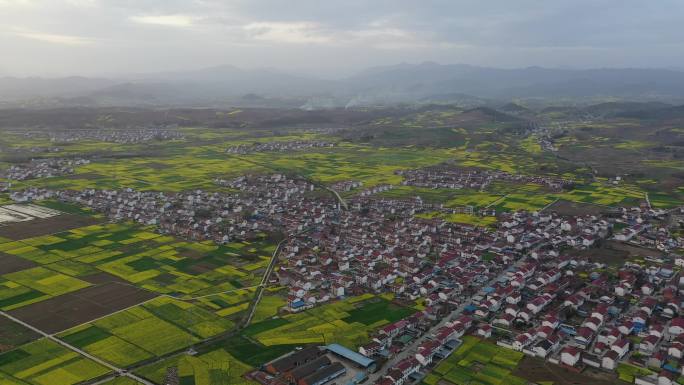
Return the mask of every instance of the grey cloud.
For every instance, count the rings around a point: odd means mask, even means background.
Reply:
[[[684,10],[684,2],[676,0],[515,0],[462,1],[458,0],[166,0],[25,0],[20,2],[0,0],[0,49],[8,54],[3,65],[5,72],[26,74],[139,72],[188,68],[226,64],[248,67],[261,65],[286,69],[316,71],[322,74],[347,73],[363,67],[400,61],[419,62],[427,60],[468,63],[498,67],[525,66],[567,66],[580,67],[617,66],[681,67],[684,61],[683,36],[680,20]]]

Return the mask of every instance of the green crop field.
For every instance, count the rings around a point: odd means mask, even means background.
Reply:
[[[633,383],[635,378],[636,377],[647,376],[652,374],[656,374],[655,372],[645,368],[632,365],[628,363],[619,363],[617,369],[619,379],[628,383]]]
[[[369,333],[377,328],[412,314],[416,310],[397,306],[390,303],[384,298],[374,296],[361,301],[345,300],[314,308],[301,313],[288,315],[281,318],[284,322],[283,324],[265,331],[253,334],[252,338],[267,346],[317,343],[322,344],[327,344],[335,342],[348,346],[358,346],[368,341]]]
[[[255,323],[262,321],[277,315],[280,308],[284,307],[288,303],[282,295],[276,294],[270,295],[264,295],[258,305],[255,312],[252,322]]]
[[[503,348],[473,336],[464,336],[462,345],[457,350],[444,360],[429,374],[424,378],[423,383],[429,385],[435,385],[443,380],[458,385],[484,384],[495,385],[525,385],[527,381],[511,374],[523,357],[523,353]]]
[[[90,284],[76,278],[42,267],[36,267],[16,272],[3,275],[0,279],[0,308],[3,310],[11,310],[32,303],[57,296],[84,288],[89,286]],[[8,254],[19,253],[23,253],[24,250],[11,249],[6,251]]]
[[[256,384],[243,378],[242,375],[253,368],[243,363],[236,359],[226,351],[222,349],[217,349],[210,352],[194,356],[179,356],[167,359],[160,362],[143,368],[137,371],[137,373],[158,383],[163,381],[168,367],[174,366],[178,368],[178,372],[181,384],[196,385],[231,384]]]
[[[324,305],[301,313],[272,318],[275,307],[283,305],[283,300],[277,291],[273,290],[265,296],[266,302],[263,306],[263,320],[257,319],[248,327],[235,334],[217,340],[200,348],[196,356],[178,355],[141,368],[135,372],[154,381],[162,381],[167,367],[177,366],[183,384],[207,385],[221,381],[232,383],[250,383],[241,376],[250,370],[291,351],[296,347],[308,344],[326,344],[335,342],[355,347],[369,340],[369,334],[380,326],[414,313],[414,309],[398,307],[381,296],[366,295]],[[135,322],[125,311],[123,316],[113,316],[117,322],[107,321],[93,323],[101,329],[110,330],[119,322],[115,318],[124,317],[131,322]],[[88,328],[73,332],[76,336]],[[158,299],[142,306],[147,308]],[[86,334],[100,334],[90,332]]]
[[[108,369],[69,350],[47,339],[40,340],[24,345],[19,348],[0,355],[0,379],[2,375],[9,378],[9,384],[13,381],[18,384],[53,385],[57,384],[64,385],[71,385],[99,377],[108,373]]]
[[[11,350],[15,348],[38,338],[39,334],[34,332],[29,329],[14,322],[7,318],[0,317],[0,353]]]
[[[190,297],[237,290],[256,285],[260,280],[275,247],[270,241],[264,240],[216,245],[211,242],[189,242],[153,233],[150,228],[124,224],[104,224],[80,228],[61,233],[10,242],[0,243],[0,251],[38,263],[42,266],[0,276],[0,308],[11,309],[84,288],[91,285],[79,278],[101,272],[109,273],[147,290],[184,297]]]
[[[196,305],[166,297],[159,297],[143,304],[61,333],[59,337],[65,341],[111,363],[122,366],[130,365],[146,359],[182,349],[204,339],[229,331],[234,327],[234,323]]]
[[[343,321],[349,323],[359,322],[365,325],[371,325],[383,321],[390,323],[395,322],[410,315],[416,311],[411,309],[395,305],[379,297],[375,297],[363,302],[357,303],[355,308],[346,312],[350,315],[341,319]]]

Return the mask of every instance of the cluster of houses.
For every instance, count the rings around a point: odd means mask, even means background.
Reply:
[[[529,135],[533,135],[539,145],[543,151],[554,152],[558,151],[554,141],[554,134],[561,130],[561,127],[565,126],[565,122],[562,123],[556,122],[557,126],[557,129],[551,129],[546,125],[535,124],[530,126],[531,128],[528,133]]]
[[[648,209],[644,207],[642,208],[622,209],[620,213],[620,217],[616,219],[615,226],[613,230],[613,239],[634,246],[654,249],[660,252],[666,252],[683,247],[682,243],[671,233],[669,223],[677,226],[676,222],[668,221],[668,217],[674,217],[675,211],[668,212],[660,209]]]
[[[435,325],[435,321],[425,324],[428,320],[424,313],[420,312],[387,326],[379,331],[373,338],[372,342],[358,349],[363,354],[380,354],[377,352],[373,353],[375,349],[389,349],[391,354],[395,354],[403,348],[403,343],[393,342],[408,334],[414,336],[428,335],[418,346],[414,354],[407,354],[393,364],[375,381],[375,385],[402,385],[410,380],[420,378],[418,374],[420,370],[432,366],[433,362],[447,357],[459,344],[459,338],[471,329],[474,321],[470,317],[463,315],[454,320]]]
[[[431,220],[419,220],[403,214],[415,211],[408,202],[403,206],[390,203],[384,208],[378,200],[368,208],[352,200],[352,211],[341,214],[333,231],[302,234],[284,248],[287,262],[277,273],[282,283],[291,286],[289,302],[293,312],[336,297],[371,291],[393,291],[398,300],[424,298],[427,309],[420,314],[431,320],[441,319],[459,306],[467,305],[466,310],[478,323],[475,333],[486,338],[502,332],[501,345],[579,369],[585,360],[607,370],[614,370],[620,360],[627,360],[635,324],[648,324],[645,314],[652,314],[660,302],[635,296],[639,289],[651,295],[675,275],[673,269],[668,263],[645,267],[628,263],[614,276],[607,273],[605,262],[592,262],[590,257],[577,257],[577,251],[587,250],[609,236],[616,219],[597,216],[564,217],[551,213],[535,213],[519,212],[502,215],[495,231]],[[449,342],[461,336],[472,324],[472,319],[466,317],[445,325],[433,333],[432,339],[419,347],[419,355],[413,357],[422,366],[430,365],[433,358],[445,353]],[[416,323],[403,320],[382,330],[371,343],[361,348],[360,352],[371,356],[382,351],[396,352],[404,348],[380,337],[403,333],[404,328]],[[593,356],[582,355],[583,361],[571,361],[567,353],[581,352],[597,340],[603,342]],[[406,378],[397,374],[411,371],[394,371],[382,378],[383,383],[401,384]],[[639,217],[657,227],[658,218],[647,212],[640,212]],[[617,219],[628,224],[634,222],[635,213],[626,212]],[[672,316],[677,300],[665,305],[665,314]],[[524,251],[530,253],[524,264],[514,265]],[[630,307],[630,300],[642,305],[635,316]],[[364,211],[362,222],[355,222],[355,209]],[[668,262],[684,265],[684,257],[677,257]],[[604,338],[610,325],[612,336]],[[409,359],[403,365],[413,368]],[[646,343],[657,338],[648,336]]]
[[[680,318],[684,281],[674,269],[676,261],[684,262],[681,256],[669,257],[660,262],[638,264],[627,262],[613,272],[601,263],[591,262],[585,257],[555,249],[544,249],[531,254],[531,258],[523,265],[507,271],[504,277],[485,290],[485,294],[473,297],[471,312],[474,319],[478,321],[477,334],[486,338],[496,334],[497,344],[579,371],[587,366],[613,372],[621,362],[652,369],[661,374],[642,379],[640,383],[667,384],[684,373],[684,318]]]
[[[88,189],[80,191],[33,188],[12,192],[10,196],[14,201],[25,202],[46,199],[55,199],[84,206],[105,214],[112,220],[129,220],[148,225],[156,225],[159,231],[194,240],[211,240],[217,243],[227,243],[236,240],[255,239],[269,232],[278,232],[285,228],[292,228],[295,232],[323,221],[324,217],[335,210],[334,201],[319,201],[307,197],[306,193],[312,191],[314,186],[304,181],[291,179],[282,175],[257,177],[242,177],[226,183],[241,191],[233,193],[208,192],[200,190],[178,193],[144,192],[131,189],[115,190],[104,190]]]
[[[359,193],[360,198],[361,197],[365,197],[389,191],[395,188],[394,187],[394,186],[390,184],[380,184],[367,189],[365,189]]]
[[[420,219],[413,214],[424,207],[414,200],[402,201],[360,198],[350,200],[350,210],[338,214],[326,225],[291,236],[282,250],[285,261],[276,272],[277,280],[291,288],[288,302],[292,311],[303,310],[334,298],[368,292],[393,292],[397,298],[411,301],[425,297],[428,313],[438,314],[444,304],[447,308],[458,306],[464,297],[475,291],[517,260],[524,253],[533,250],[532,255],[543,253],[555,258],[568,258],[559,256],[561,249],[587,249],[610,234],[611,221],[594,216],[574,217],[562,217],[553,213],[536,213],[520,212],[502,215],[496,230],[467,225],[451,223],[438,219]]]
[[[238,154],[242,155],[254,153],[267,152],[283,152],[298,151],[307,149],[318,148],[334,147],[336,143],[316,140],[294,140],[292,141],[281,141],[257,142],[250,144],[243,144],[232,146],[227,148],[226,152],[230,154]]]
[[[290,287],[289,306],[291,311],[298,311],[335,298],[369,292],[392,292],[397,297],[412,301],[422,297],[426,298],[427,312],[435,317],[449,306],[457,306],[459,298],[488,280],[519,254],[512,245],[506,244],[494,258],[485,261],[479,256],[485,251],[477,251],[479,239],[496,239],[484,229],[441,221],[415,218],[396,207],[364,207],[353,204],[351,210],[340,213],[325,225],[316,227],[310,231],[292,235],[282,249],[285,261],[275,273],[280,283]]]
[[[363,186],[363,182],[350,180],[351,181],[343,181],[337,182],[331,185],[330,188],[336,191],[341,192],[346,192],[359,188]]]
[[[391,184],[378,184],[368,188],[355,192],[355,197],[368,197],[372,195],[379,194],[389,191],[394,189],[395,186]],[[359,189],[363,186],[363,182],[357,181],[342,181],[334,183],[330,187],[331,189],[338,192],[348,192],[354,190]]]
[[[67,175],[74,173],[74,167],[91,163],[86,159],[70,159],[54,158],[52,159],[35,159],[25,164],[13,165],[4,170],[0,170],[0,177],[9,180],[18,181]]]
[[[454,319],[434,326],[435,320],[430,323],[427,310],[379,329],[371,343],[361,347],[358,352],[372,357],[384,351],[391,354],[401,351],[405,346],[393,342],[407,333],[414,336],[429,335],[417,348],[415,353],[394,364],[375,383],[385,385],[403,384],[411,374],[433,366],[450,353],[462,335],[469,333],[485,338],[492,338],[501,346],[541,358],[575,371],[589,367],[608,372],[616,371],[621,362],[650,370],[648,375],[636,376],[635,383],[650,385],[671,385],[684,374],[684,313],[680,310],[684,303],[684,278],[676,270],[676,266],[684,266],[684,257],[675,254],[638,264],[627,262],[610,270],[604,263],[592,262],[571,249],[548,242],[517,263],[507,266],[490,284],[466,299],[467,307]],[[559,225],[566,221],[605,237],[602,220],[587,218],[565,218]],[[522,221],[527,215],[517,212],[499,226],[513,228],[511,220]],[[640,214],[646,223],[655,220],[647,211]],[[632,214],[625,214],[619,218],[628,221]],[[526,219],[540,220],[540,216],[532,215]]]
[[[498,181],[522,184],[532,183],[544,186],[554,191],[561,191],[564,187],[574,184],[572,180],[555,177],[531,175],[513,174],[497,170],[488,170],[472,168],[464,168],[445,165],[440,165],[423,168],[408,170],[398,170],[395,174],[403,176],[402,185],[430,188],[437,188],[460,189],[466,188],[477,189],[484,189],[492,183]]]
[[[562,249],[586,249],[608,236],[616,219],[593,216],[564,217],[551,213],[518,212],[500,214],[498,228],[492,229],[447,222],[439,218],[425,219],[415,217],[416,213],[436,208],[417,199],[393,200],[357,196],[349,201],[349,210],[340,211],[333,197],[309,193],[316,188],[310,182],[278,174],[242,177],[216,182],[237,191],[232,193],[207,192],[200,190],[177,193],[143,192],[130,189],[106,190],[61,191],[33,188],[10,193],[13,200],[23,202],[50,198],[83,205],[105,214],[113,220],[131,220],[148,225],[156,225],[160,231],[195,240],[211,240],[221,243],[258,238],[265,233],[279,232],[289,236],[281,251],[284,261],[277,269],[272,279],[290,287],[288,306],[289,311],[300,311],[336,298],[370,292],[391,292],[400,300],[426,299],[427,313],[434,317],[459,305],[468,294],[472,294],[528,251],[543,249],[532,253],[565,260]],[[636,213],[626,213],[622,219],[628,227],[635,221]],[[657,228],[649,225],[650,217],[644,213],[639,215],[642,227]],[[489,304],[482,307],[495,310],[497,304]],[[679,244],[670,238],[663,243]]]
[[[134,144],[147,142],[155,140],[162,141],[179,140],[184,138],[184,134],[176,129],[175,124],[170,126],[160,127],[155,126],[135,128],[107,129],[102,128],[96,129],[75,129],[61,130],[39,131],[28,131],[23,134],[25,137],[37,139],[49,138],[50,141],[57,143],[68,143],[86,141],[97,141],[124,144]]]

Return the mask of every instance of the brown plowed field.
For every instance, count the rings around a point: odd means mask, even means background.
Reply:
[[[7,254],[0,252],[0,275],[7,274],[23,270],[33,267],[37,266],[37,264],[33,262],[14,255]]]
[[[49,333],[56,333],[140,303],[155,297],[155,294],[142,289],[120,283],[121,282],[110,282],[86,288],[33,304],[25,306],[8,313],[39,329]]]
[[[43,219],[37,218],[30,221],[14,223],[8,224],[0,227],[0,237],[8,238],[12,240],[18,240],[56,233],[103,222],[103,218],[97,218],[93,217],[69,214],[63,214],[57,216]]]

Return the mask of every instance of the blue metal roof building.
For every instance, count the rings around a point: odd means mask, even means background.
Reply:
[[[338,344],[331,344],[326,346],[327,350],[346,359],[351,361],[364,368],[370,368],[375,365],[375,361],[343,346]]]

